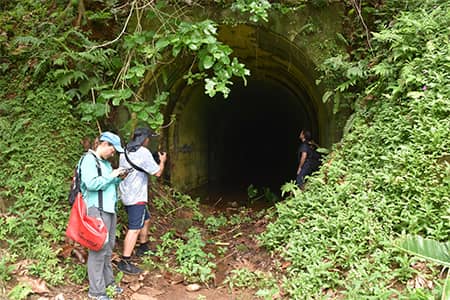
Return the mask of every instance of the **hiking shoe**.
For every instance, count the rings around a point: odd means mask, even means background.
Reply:
[[[130,262],[126,260],[121,260],[118,264],[117,266],[119,270],[126,274],[133,275],[137,275],[143,272],[140,268],[136,267],[135,265]]]
[[[89,299],[100,300],[111,300],[111,298],[110,298],[106,295],[97,295],[99,296],[92,295],[89,293],[88,292],[88,297]]]
[[[151,250],[148,246],[147,244],[143,244],[143,245],[138,246],[135,251],[135,255],[139,257],[141,257],[147,254],[148,251],[152,251]]]
[[[135,255],[139,257],[141,257],[147,254],[145,253],[150,250],[149,249],[137,248],[135,251]]]

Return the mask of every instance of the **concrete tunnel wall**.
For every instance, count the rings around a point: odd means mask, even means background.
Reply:
[[[271,23],[278,25],[272,28],[257,27],[249,25],[221,26],[219,32],[219,40],[231,46],[234,55],[250,69],[251,73],[246,87],[240,78],[235,78],[228,99],[217,96],[212,99],[204,93],[204,86],[200,83],[188,86],[180,74],[185,74],[191,65],[191,61],[179,61],[166,71],[166,87],[172,93],[165,116],[176,115],[176,121],[164,131],[159,143],[168,151],[169,157],[168,175],[171,185],[183,191],[189,191],[207,184],[225,186],[246,190],[250,183],[260,187],[270,187],[274,191],[279,191],[280,186],[285,182],[295,178],[297,162],[298,135],[301,128],[311,129],[314,138],[321,146],[329,147],[340,138],[342,122],[347,117],[343,114],[333,114],[331,105],[322,103],[323,89],[315,84],[318,75],[315,69],[320,57],[315,51],[314,47],[303,47],[309,42],[304,40],[297,41],[280,32],[290,32],[288,26],[275,21]],[[322,38],[315,36],[309,39],[310,46]],[[325,36],[336,34],[332,32]]]

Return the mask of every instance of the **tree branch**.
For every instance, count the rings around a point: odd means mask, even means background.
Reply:
[[[362,24],[364,28],[366,33],[366,37],[369,48],[372,50],[371,42],[370,39],[370,35],[369,30],[363,18],[361,9],[361,5],[357,3],[357,0],[350,0],[351,3],[357,12]]]
[[[120,33],[114,40],[106,42],[106,43],[99,45],[94,46],[88,49],[91,51],[95,49],[104,47],[112,44],[118,41],[125,32],[132,15],[135,8],[136,2],[137,1],[133,1],[131,5],[131,7],[130,12]]]
[[[79,0],[78,5],[78,14],[77,19],[75,25],[77,27],[79,27],[81,24],[83,18],[85,14],[85,9],[84,0]]]

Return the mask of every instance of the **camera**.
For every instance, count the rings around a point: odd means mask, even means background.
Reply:
[[[159,156],[159,152],[157,150],[156,152],[152,152],[152,155],[156,163],[159,164],[160,162]]]
[[[120,175],[121,176],[126,175],[133,171],[135,169],[133,168],[128,168],[121,170]]]

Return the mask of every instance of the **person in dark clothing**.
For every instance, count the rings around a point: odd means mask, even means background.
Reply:
[[[302,189],[304,189],[305,177],[311,174],[319,168],[320,162],[316,150],[317,146],[311,139],[311,133],[305,129],[300,132],[299,139],[301,140],[301,144],[298,151],[298,156],[299,162],[297,170],[296,184]]]

